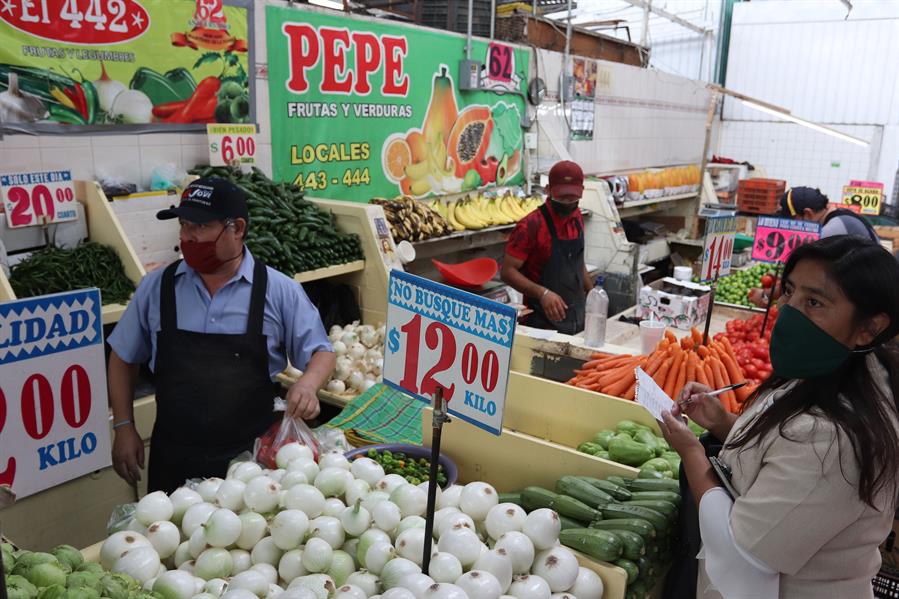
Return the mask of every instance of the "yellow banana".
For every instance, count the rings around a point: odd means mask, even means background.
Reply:
[[[405,172],[408,177],[416,181],[425,179],[430,172],[430,163],[426,160],[421,161],[421,162],[410,164],[405,167]]]
[[[458,201],[447,203],[447,220],[452,227],[458,231],[462,231],[466,229],[457,219],[455,214],[459,203]]]
[[[471,211],[472,205],[470,201],[466,201],[457,206],[456,216],[460,223],[467,229],[481,229],[485,227],[484,222],[475,214]]]

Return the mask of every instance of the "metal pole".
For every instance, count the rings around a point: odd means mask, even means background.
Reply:
[[[718,279],[717,274],[712,283],[709,300],[709,305],[707,313],[703,336],[703,345],[708,345],[709,339],[709,333],[712,316],[717,285]]]
[[[567,17],[566,38],[563,68],[563,74],[566,73],[570,51],[570,43],[572,31],[572,0],[568,0],[567,7]]]
[[[496,4],[496,0],[491,0],[490,17],[490,40],[494,39],[495,33]]]
[[[431,555],[431,549],[433,534],[434,517],[435,513],[438,470],[442,429],[443,424],[450,421],[446,411],[446,405],[443,399],[443,388],[438,385],[434,397],[434,405],[432,417],[432,434],[431,449],[430,472],[428,484],[428,490],[425,534],[422,561],[422,572],[428,572]]]
[[[537,0],[533,0],[532,3],[532,15],[536,17],[537,15]]]
[[[644,48],[647,48],[648,36],[649,19],[651,8],[651,4],[652,0],[647,0],[643,6],[644,11],[643,14],[643,19],[641,37],[641,41],[640,45]]]
[[[708,161],[708,157],[711,141],[711,135],[716,111],[720,96],[718,92],[713,90],[710,97],[707,114],[705,138],[700,168],[700,205],[702,202],[702,196],[704,188],[704,179]],[[717,198],[713,201],[717,202]]]
[[[473,11],[474,0],[468,0],[467,25],[467,32],[466,55],[466,60],[471,60],[472,42]]]
[[[764,337],[765,331],[771,308],[773,304],[777,284],[782,264],[778,262],[775,272],[774,279],[769,295],[768,302],[760,333],[760,337]]]

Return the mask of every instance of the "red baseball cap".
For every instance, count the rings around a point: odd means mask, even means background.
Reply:
[[[549,192],[552,197],[574,196],[581,197],[583,193],[584,174],[580,166],[574,162],[570,161],[560,161],[553,166],[549,173]]]

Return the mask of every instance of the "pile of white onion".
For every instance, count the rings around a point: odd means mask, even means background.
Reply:
[[[342,327],[336,324],[329,332],[329,339],[337,356],[336,367],[326,386],[327,391],[335,394],[355,396],[367,390],[382,379],[385,327],[381,326],[361,325],[357,321]]]
[[[544,508],[528,514],[512,503],[499,504],[496,490],[485,482],[475,482],[438,491],[432,556],[428,573],[422,573],[427,484],[411,485],[402,476],[386,473],[377,462],[365,457],[350,462],[340,453],[325,453],[316,464],[307,447],[292,442],[277,451],[277,470],[265,470],[253,462],[234,462],[224,479],[206,479],[193,488],[181,487],[170,495],[155,491],[139,501],[130,530],[113,534],[102,544],[101,563],[113,571],[127,573],[164,599],[460,599],[602,599],[603,583],[594,571],[580,567],[574,554],[557,542],[561,524],[556,513]]]

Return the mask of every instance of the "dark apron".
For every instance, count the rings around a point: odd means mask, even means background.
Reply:
[[[267,343],[262,328],[267,281],[266,266],[256,259],[246,331],[242,334],[207,334],[178,329],[174,277],[180,261],[171,264],[162,276],[160,306],[161,326],[158,335],[155,367],[157,413],[151,441],[148,475],[148,490],[173,491],[189,478],[224,477],[229,461],[238,454],[252,448],[254,441],[274,422],[273,399],[280,391],[270,378]]]
[[[564,334],[574,335],[584,329],[586,295],[584,289],[584,235],[580,223],[576,221],[578,237],[571,240],[559,239],[548,207],[544,204],[539,209],[544,218],[551,236],[551,255],[543,270],[539,282],[542,286],[559,295],[568,307],[564,321],[553,321],[548,318],[541,307],[539,299],[528,298],[528,305],[533,311],[524,324],[535,328],[556,330]]]

